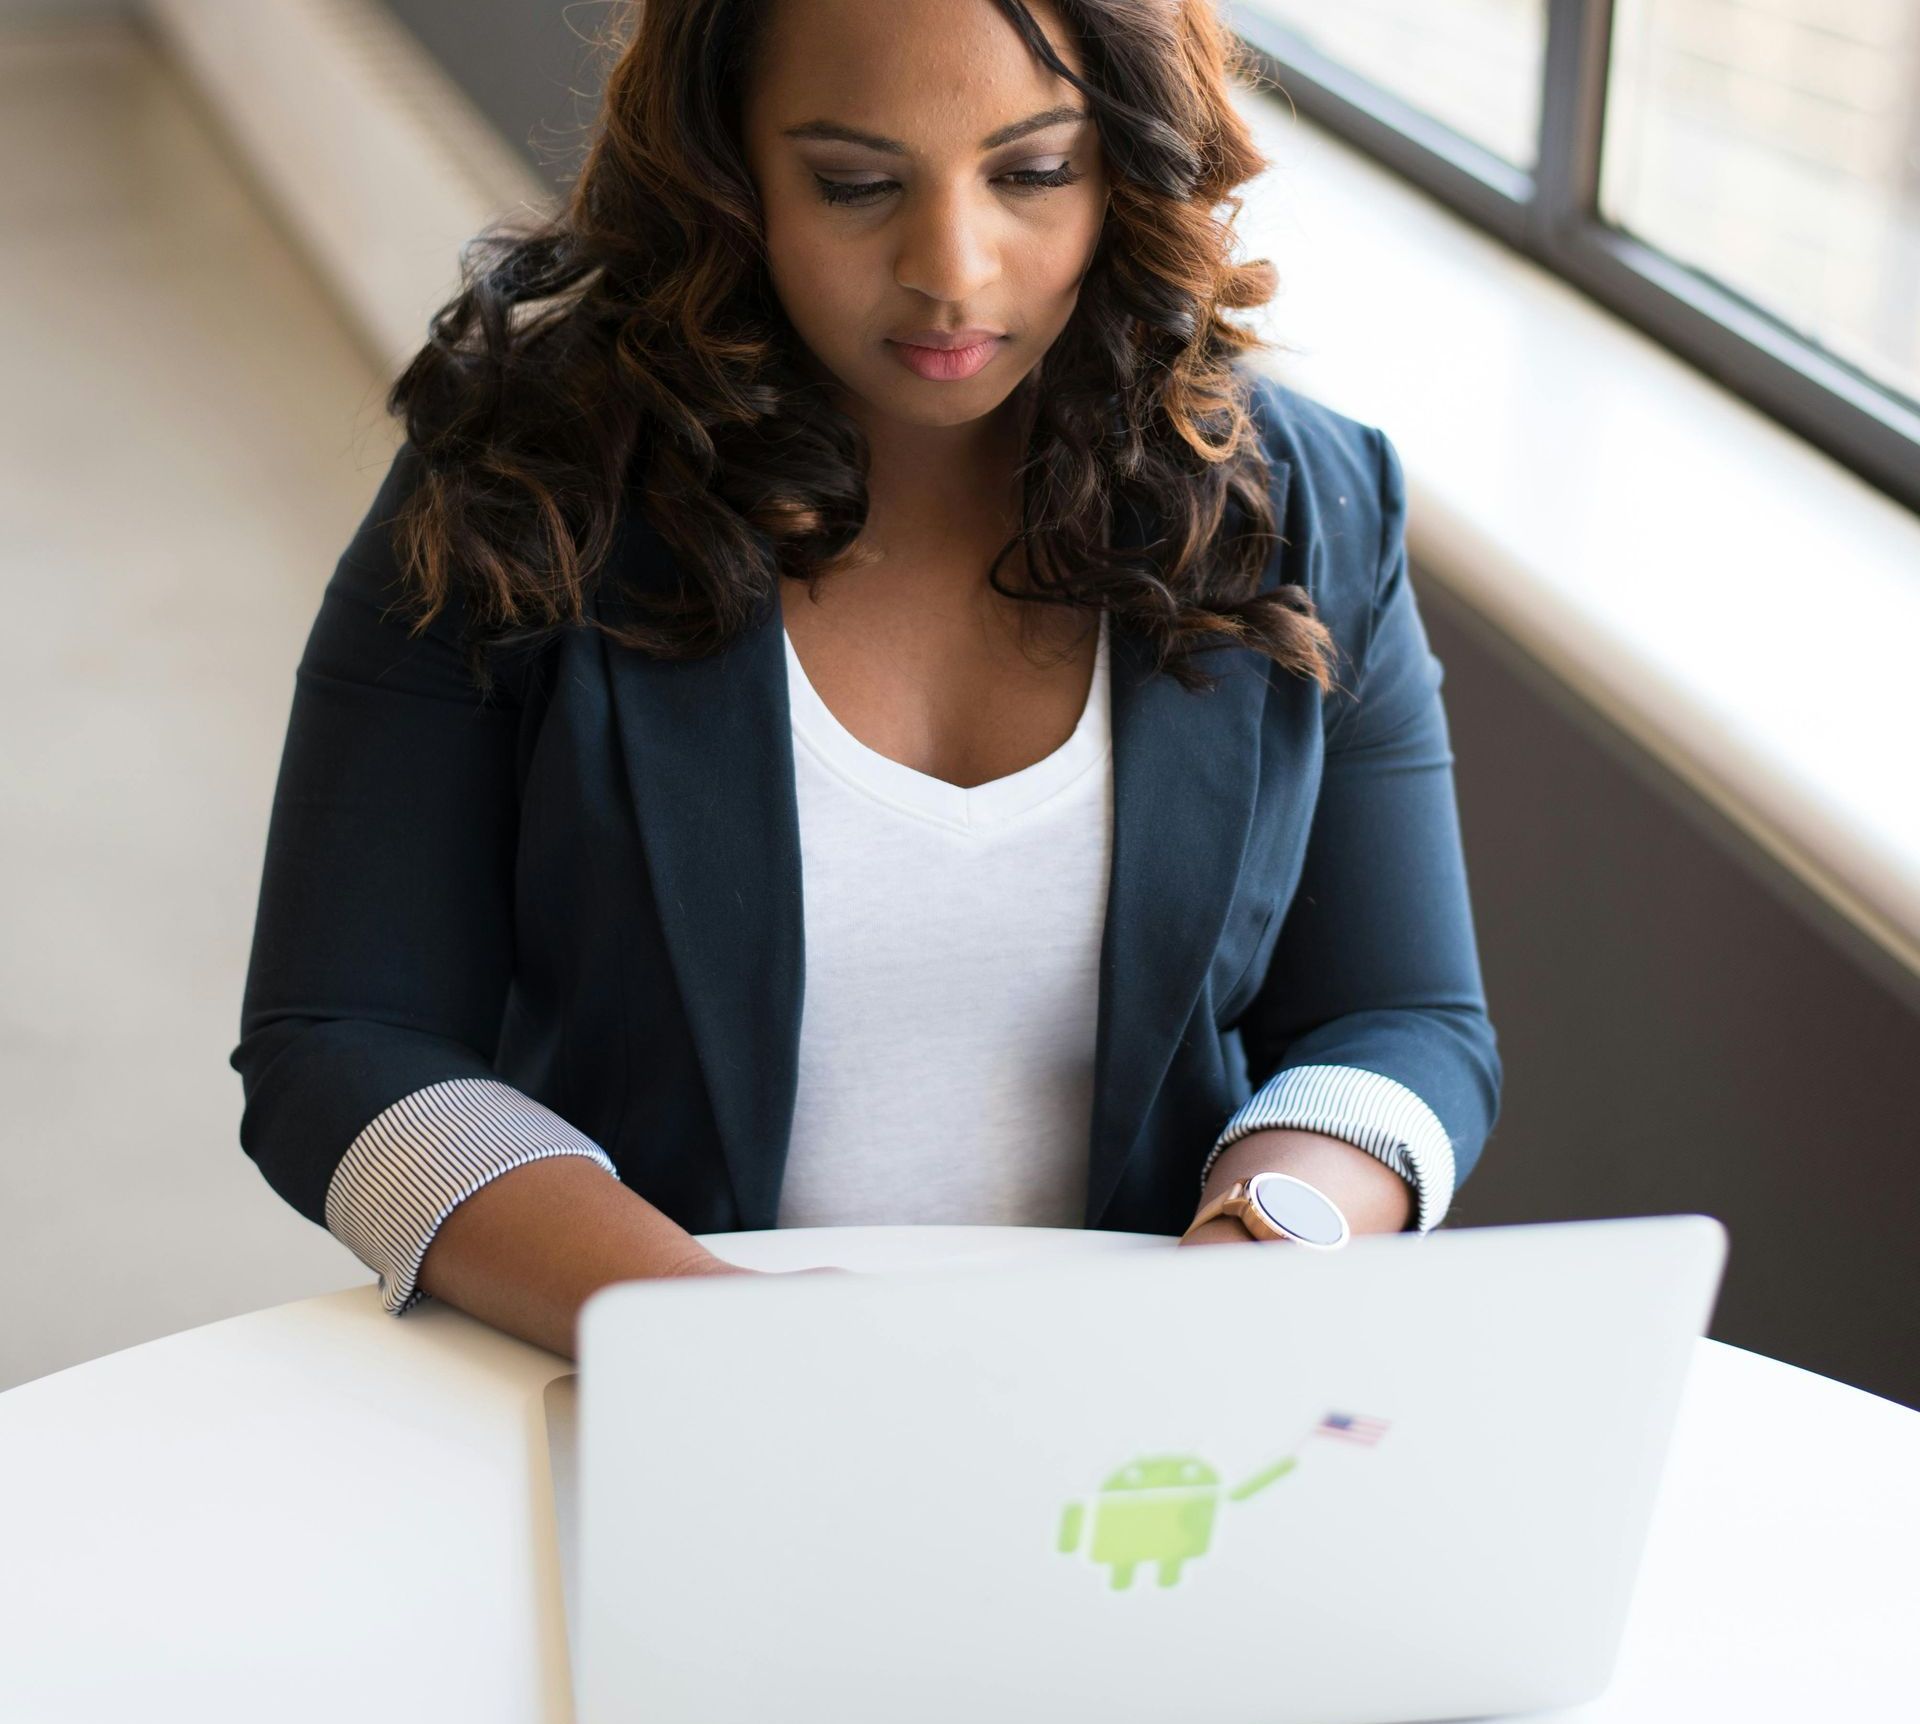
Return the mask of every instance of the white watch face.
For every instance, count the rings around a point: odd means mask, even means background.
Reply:
[[[1301,1241],[1322,1246],[1341,1244],[1348,1231],[1342,1212],[1326,1196],[1307,1183],[1282,1173],[1259,1175],[1251,1183],[1249,1196],[1267,1220]]]

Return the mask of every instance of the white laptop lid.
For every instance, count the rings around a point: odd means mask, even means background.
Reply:
[[[581,1724],[621,1721],[1035,1721],[1370,1724],[1528,1710],[1590,1698],[1610,1677],[1685,1374],[1719,1288],[1727,1236],[1711,1217],[1671,1216],[1357,1238],[1346,1251],[1173,1249],[836,1277],[724,1277],[621,1283],[593,1296],[580,1321],[578,1528],[561,1530],[577,1569],[569,1616]],[[549,1391],[564,1420],[571,1380]]]

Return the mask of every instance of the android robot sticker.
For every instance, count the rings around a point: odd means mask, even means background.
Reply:
[[[1257,1472],[1224,1494],[1219,1474],[1204,1461],[1191,1455],[1150,1455],[1137,1458],[1108,1476],[1090,1506],[1078,1501],[1067,1504],[1060,1521],[1057,1550],[1074,1555],[1084,1547],[1091,1563],[1108,1568],[1112,1590],[1125,1590],[1133,1585],[1136,1569],[1151,1565],[1161,1588],[1177,1585],[1184,1565],[1209,1551],[1220,1498],[1232,1503],[1245,1502],[1294,1470],[1299,1458],[1291,1453]],[[1385,1422],[1330,1412],[1310,1433],[1371,1447],[1385,1430]]]

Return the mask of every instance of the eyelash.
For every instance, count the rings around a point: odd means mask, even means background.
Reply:
[[[829,180],[814,174],[822,202],[838,207],[866,207],[869,195],[895,186],[896,182],[881,180],[854,184]],[[1027,192],[1037,192],[1063,187],[1076,182],[1083,176],[1066,163],[1057,169],[1043,170],[1019,170],[1002,177],[1022,182],[1021,189]]]

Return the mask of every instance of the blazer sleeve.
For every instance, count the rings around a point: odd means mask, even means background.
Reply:
[[[389,525],[422,467],[416,449],[403,443],[328,583],[300,660],[271,812],[237,1047],[228,1056],[244,1087],[240,1142],[273,1189],[304,1216],[336,1233],[379,1277],[384,1309],[398,1316],[420,1300],[417,1267],[445,1214],[493,1177],[539,1155],[582,1153],[618,1176],[606,1152],[546,1106],[497,1079],[492,1064],[514,963],[513,874],[518,824],[516,759],[521,693],[505,676],[483,697],[465,667],[460,636],[468,615],[457,598],[414,636]]]
[[[1381,536],[1352,695],[1331,697],[1323,778],[1301,876],[1264,980],[1240,1027],[1255,1090],[1217,1139],[1215,1152],[1255,1129],[1287,1125],[1343,1137],[1394,1167],[1416,1189],[1414,1228],[1424,1233],[1438,1223],[1475,1164],[1497,1117],[1503,1073],[1481,979],[1452,773],[1453,758],[1441,691],[1445,668],[1429,645],[1410,580],[1403,468],[1391,440],[1377,429]]]

